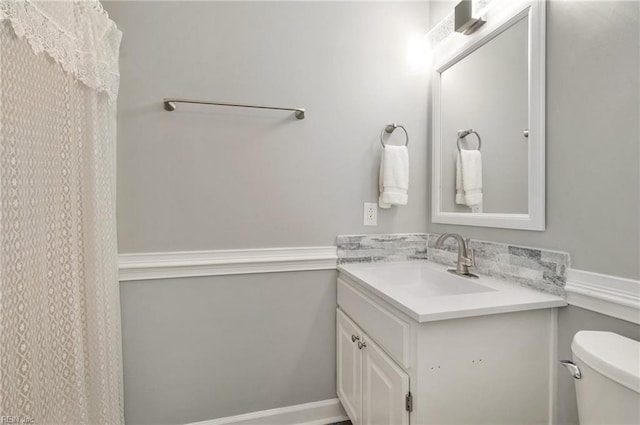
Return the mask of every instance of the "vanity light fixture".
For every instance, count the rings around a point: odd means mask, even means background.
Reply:
[[[470,35],[487,22],[485,19],[479,18],[473,18],[473,0],[463,0],[455,6],[454,13],[454,28],[456,32],[462,33],[465,35]]]

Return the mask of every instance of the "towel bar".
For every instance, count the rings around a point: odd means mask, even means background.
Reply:
[[[234,107],[251,108],[261,109],[278,110],[291,111],[295,113],[295,117],[301,120],[305,118],[305,109],[301,108],[289,108],[265,106],[243,104],[227,103],[206,101],[174,98],[165,98],[163,101],[165,110],[170,112],[176,110],[176,103],[184,103],[195,104],[210,105]]]

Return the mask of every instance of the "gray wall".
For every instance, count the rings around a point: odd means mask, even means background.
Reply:
[[[471,238],[520,244],[570,252],[574,268],[635,279],[640,278],[640,142],[639,109],[640,7],[638,2],[587,1],[583,2],[553,0],[547,3],[547,65],[546,210],[547,230],[543,232],[509,230],[464,226],[429,224],[427,229],[434,234],[453,230]],[[438,2],[433,9],[433,23],[446,14],[446,3]]]
[[[426,2],[201,2],[105,2],[105,7],[124,34],[121,49],[121,81],[118,105],[118,232],[120,253],[333,245],[337,234],[425,231],[427,223],[427,106],[428,74],[414,70],[406,53],[409,41],[424,34],[429,26]],[[183,423],[335,398],[335,272],[321,271],[121,283],[126,422],[130,424]],[[405,125],[411,136],[409,206],[379,211],[378,227],[363,227],[363,202],[376,202],[381,130],[391,120]],[[161,99],[170,96],[189,98],[307,108],[307,119],[298,122],[291,113],[180,105],[174,113],[163,112]]]
[[[425,185],[428,173],[426,148],[428,72],[412,70],[406,50],[411,39],[423,35],[428,27],[427,3],[420,2],[151,2],[107,2],[106,8],[124,33],[121,50],[121,82],[118,106],[118,220],[120,253],[258,247],[333,245],[337,234],[410,232],[426,229],[428,200]],[[377,179],[380,151],[379,132],[391,120],[405,125],[411,137],[409,205],[379,212],[377,227],[363,227],[363,202],[377,202]],[[162,97],[177,97],[307,108],[307,119],[298,122],[291,113],[182,105],[173,114],[162,110]]]
[[[126,283],[121,286],[124,362],[125,419],[127,424],[173,424],[186,423],[320,400],[335,398],[335,339],[336,271],[317,271],[175,279]]]

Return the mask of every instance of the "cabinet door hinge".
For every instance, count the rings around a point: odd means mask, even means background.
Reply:
[[[405,405],[406,409],[408,412],[412,412],[413,408],[413,400],[412,393],[410,392],[406,395],[405,400]]]

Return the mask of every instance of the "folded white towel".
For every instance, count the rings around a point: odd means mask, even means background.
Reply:
[[[459,151],[456,158],[456,182],[455,180],[456,188],[455,203],[461,205],[466,205],[464,196],[464,192],[462,180],[462,168],[460,155]]]
[[[393,205],[406,205],[408,200],[407,192],[409,181],[409,165],[408,150],[406,146],[400,146],[388,145],[383,148],[381,160],[379,179],[379,188],[380,194],[378,203],[381,208],[389,208]]]
[[[461,150],[458,155],[457,161],[456,180],[456,203],[460,204],[464,204],[468,206],[476,206],[482,204],[483,199],[482,190],[482,167],[481,152],[477,150]],[[459,202],[462,195],[459,190],[459,180],[461,180],[461,186],[463,194],[464,202]]]

